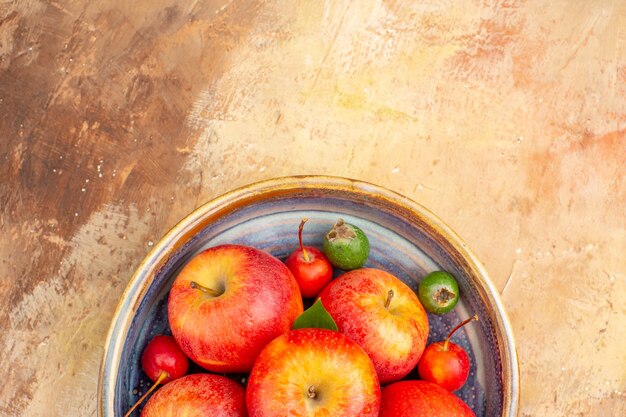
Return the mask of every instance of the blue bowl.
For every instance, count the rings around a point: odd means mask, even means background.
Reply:
[[[167,321],[167,294],[177,272],[195,254],[208,247],[226,243],[249,245],[265,250],[282,259],[297,247],[297,227],[303,217],[310,218],[304,230],[304,244],[320,247],[324,234],[339,217],[362,228],[370,240],[371,252],[366,266],[384,269],[398,277],[416,291],[420,280],[431,270],[445,270],[453,274],[459,282],[460,300],[453,311],[443,316],[429,315],[430,327],[429,342],[443,340],[454,325],[475,313],[481,320],[464,327],[454,335],[453,341],[466,349],[470,356],[471,364],[470,376],[463,388],[456,392],[474,411],[477,417],[513,417],[517,415],[519,396],[519,375],[516,351],[511,329],[497,292],[480,263],[455,233],[426,209],[405,197],[375,185],[350,179],[321,176],[301,176],[280,178],[253,184],[230,192],[198,208],[166,234],[141,264],[128,285],[117,308],[107,339],[98,388],[98,416],[103,417],[122,416],[149,386],[150,382],[141,369],[139,356],[153,335],[169,333]],[[413,372],[409,377],[418,378]]]

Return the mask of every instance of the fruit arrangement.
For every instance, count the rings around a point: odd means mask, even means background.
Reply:
[[[340,219],[325,234],[321,248],[304,245],[302,234],[307,219],[303,219],[298,229],[298,245],[283,262],[270,254],[252,247],[233,244],[214,246],[195,255],[179,272],[170,289],[167,305],[169,328],[173,336],[159,335],[154,337],[144,350],[141,360],[142,369],[155,384],[125,413],[127,417],[155,390],[141,412],[141,417],[179,416],[250,417],[285,416],[355,416],[472,417],[475,413],[453,392],[464,385],[470,370],[469,356],[462,347],[449,340],[456,330],[479,317],[471,317],[454,328],[445,340],[427,345],[429,330],[428,314],[443,315],[451,311],[459,300],[459,288],[453,276],[444,271],[432,272],[422,279],[417,293],[398,278],[384,270],[365,266],[371,246],[363,230]],[[199,369],[188,375],[189,361]]]

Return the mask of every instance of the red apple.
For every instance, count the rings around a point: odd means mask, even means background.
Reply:
[[[407,375],[417,364],[426,344],[429,328],[427,315],[416,294],[398,278],[382,270],[371,268],[362,268],[345,273],[330,283],[324,290],[320,296],[323,304],[336,323],[340,331],[359,344],[371,358],[377,372],[380,383],[384,384],[398,380]]]
[[[245,390],[243,386],[236,382],[223,376],[211,374],[191,374],[175,380],[160,388],[149,400],[141,413],[141,417],[175,417],[179,416],[228,417],[246,417]]]
[[[275,339],[260,354],[254,366],[248,381],[246,399],[250,417],[275,417],[279,416],[302,417],[316,416],[349,417],[378,417],[380,401],[380,387],[373,364],[365,352],[357,344],[338,332],[316,328],[306,328],[292,331]]]
[[[418,371],[421,379],[435,383],[451,391],[459,390],[465,383],[469,375],[470,369],[470,361],[467,352],[460,346],[450,341],[451,336],[461,327],[474,320],[479,320],[476,315],[464,321],[455,327],[448,335],[445,341],[432,343],[427,346],[418,364]]]
[[[473,411],[459,398],[449,391],[436,384],[425,381],[412,381],[402,381],[394,383],[382,389],[382,397],[380,417],[476,417]]]
[[[324,253],[317,248],[303,245],[302,235],[303,227],[307,220],[306,218],[301,221],[298,232],[300,248],[291,253],[285,262],[286,265],[293,274],[299,286],[303,297],[310,298],[317,296],[320,292],[332,278],[333,274],[332,265]]]
[[[194,256],[179,273],[171,288],[168,301],[168,318],[172,334],[185,354],[192,360],[208,370],[216,372],[248,372],[263,347],[277,336],[290,330],[292,323],[303,310],[302,300],[298,286],[292,274],[280,260],[261,250],[241,245],[223,245],[210,248]]]

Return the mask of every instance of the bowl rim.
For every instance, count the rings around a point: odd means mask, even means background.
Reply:
[[[113,366],[119,363],[125,338],[120,336],[127,334],[133,317],[155,274],[173,253],[204,227],[223,215],[260,199],[304,189],[323,189],[331,191],[356,193],[380,200],[386,203],[406,210],[421,220],[456,250],[467,263],[478,286],[482,287],[489,302],[495,307],[493,316],[498,340],[503,344],[502,371],[503,395],[503,417],[517,417],[519,406],[519,363],[511,325],[497,290],[488,276],[485,268],[464,242],[453,230],[426,207],[399,193],[369,182],[350,178],[325,175],[298,175],[273,178],[251,183],[231,190],[201,205],[182,219],[163,236],[137,267],[118,302],[106,338],[98,380],[97,411],[99,417],[114,416],[115,384],[118,372]]]

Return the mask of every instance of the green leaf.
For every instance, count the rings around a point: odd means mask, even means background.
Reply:
[[[321,299],[318,299],[311,307],[306,310],[299,316],[295,320],[292,327],[293,329],[308,328],[321,328],[335,331],[339,330],[334,320],[322,304]]]

